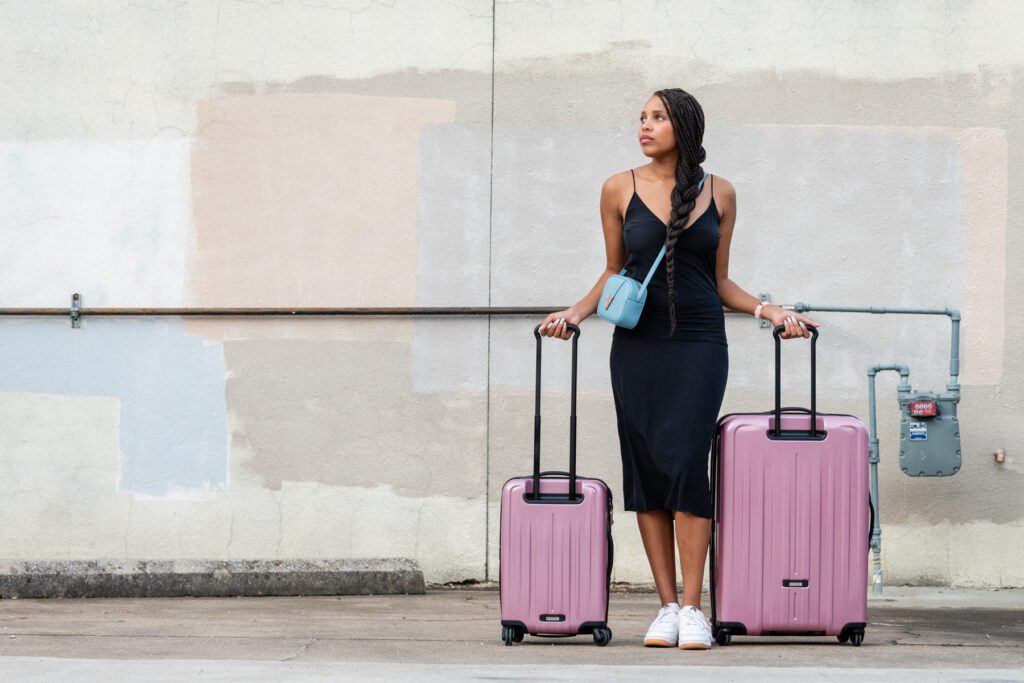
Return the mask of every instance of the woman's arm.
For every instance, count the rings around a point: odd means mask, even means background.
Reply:
[[[541,324],[541,335],[569,339],[571,335],[564,324],[568,322],[578,325],[596,312],[605,283],[609,277],[621,271],[626,259],[626,251],[623,239],[623,217],[620,208],[626,187],[626,173],[620,173],[607,179],[602,187],[600,201],[600,212],[604,236],[606,256],[606,267],[591,290],[586,295],[570,308],[550,314]]]
[[[622,184],[625,174],[618,174],[606,180],[602,187],[600,202],[600,212],[603,230],[606,255],[606,267],[589,293],[572,307],[585,319],[595,313],[606,281],[610,276],[620,272],[626,261],[626,251],[623,239],[623,219],[620,208],[623,189]]]
[[[720,242],[716,255],[716,274],[718,293],[723,305],[729,309],[753,315],[760,300],[746,292],[728,277],[729,253],[736,217],[736,193],[732,183],[716,175],[718,181],[715,200],[722,209],[719,225],[720,235]],[[780,337],[811,336],[801,323],[818,326],[819,324],[802,315],[773,304],[765,304],[762,308],[761,317],[771,321],[774,326],[781,324],[786,325],[786,330]]]
[[[761,301],[743,290],[728,278],[729,254],[736,216],[736,195],[734,185],[717,175],[715,179],[719,181],[716,185],[717,192],[716,205],[721,207],[722,211],[719,222],[720,242],[716,254],[716,275],[719,296],[723,305],[729,309],[754,315],[754,310]]]

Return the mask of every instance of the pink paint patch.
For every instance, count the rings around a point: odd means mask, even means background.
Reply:
[[[1009,196],[1008,181],[1008,145],[1005,130],[991,128],[969,128],[956,131],[955,138],[960,148],[961,172],[964,179],[964,211],[966,224],[964,302],[965,319],[963,348],[964,352],[963,381],[968,384],[997,385],[1002,383],[1006,342],[1005,306],[1006,302],[1006,243]]]
[[[198,135],[193,146],[192,169],[195,233],[188,253],[187,300],[191,306],[414,306],[416,270],[417,138],[422,126],[453,121],[456,103],[442,100],[376,97],[345,94],[280,94],[263,96],[242,96],[199,102]]]

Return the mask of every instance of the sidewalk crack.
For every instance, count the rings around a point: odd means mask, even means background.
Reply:
[[[293,661],[309,653],[309,650],[311,647],[317,640],[316,638],[312,638],[305,642],[302,646],[299,651],[294,655],[290,657],[286,658],[280,661]]]

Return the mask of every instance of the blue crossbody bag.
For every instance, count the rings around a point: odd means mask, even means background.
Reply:
[[[597,312],[600,317],[616,325],[633,330],[638,322],[647,298],[647,289],[650,281],[666,254],[664,245],[655,260],[642,284],[638,281],[625,275],[626,268],[622,269],[619,274],[609,277],[603,289]],[[703,183],[707,176],[706,172],[698,186],[698,193],[702,189]]]

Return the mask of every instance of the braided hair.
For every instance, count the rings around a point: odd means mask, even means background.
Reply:
[[[669,310],[671,326],[669,336],[673,335],[676,325],[675,290],[675,264],[674,253],[676,244],[688,221],[699,193],[697,186],[704,174],[700,164],[705,161],[706,153],[702,145],[705,124],[703,109],[692,95],[679,88],[671,88],[654,92],[664,105],[671,122],[679,153],[676,169],[676,183],[671,194],[671,210],[665,246]]]

